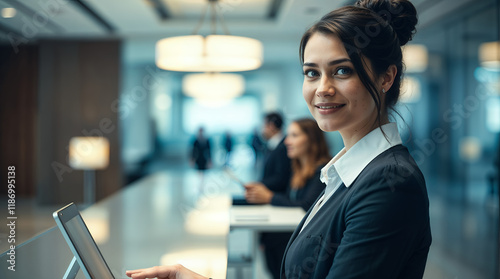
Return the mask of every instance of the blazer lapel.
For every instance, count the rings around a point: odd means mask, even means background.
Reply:
[[[295,230],[290,238],[290,239],[285,250],[281,265],[281,278],[284,278],[284,266],[286,255],[291,244],[296,239],[300,232],[308,215],[309,215],[312,209],[319,199],[324,195],[325,191],[326,190],[323,190],[311,207],[309,209]]]

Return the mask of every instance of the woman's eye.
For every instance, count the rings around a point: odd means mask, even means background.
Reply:
[[[318,76],[318,75],[317,71],[313,70],[305,70],[304,73],[304,75],[310,78],[312,78]]]
[[[335,75],[348,75],[352,73],[353,72],[352,69],[351,69],[347,67],[340,67],[340,69],[339,67],[335,73]]]

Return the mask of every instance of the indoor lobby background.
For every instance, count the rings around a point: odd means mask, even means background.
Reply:
[[[355,1],[297,0],[221,0],[219,9],[231,34],[252,37],[262,41],[264,49],[263,65],[257,70],[240,72],[245,82],[244,94],[229,101],[204,103],[184,94],[182,80],[187,73],[162,70],[155,65],[155,44],[160,38],[192,34],[206,1],[154,0],[102,0],[44,0],[38,1],[0,0],[0,8],[16,8],[15,17],[0,17],[1,170],[1,220],[7,220],[7,167],[14,165],[16,169],[16,202],[19,219],[17,229],[17,241],[25,241],[53,226],[52,211],[72,201],[84,203],[84,171],[69,167],[69,144],[72,137],[103,136],[109,140],[109,163],[105,169],[95,171],[97,203],[160,172],[182,178],[179,187],[199,187],[198,182],[217,179],[225,162],[223,135],[227,130],[233,135],[234,147],[228,163],[247,181],[258,179],[259,173],[249,142],[253,131],[261,129],[265,112],[278,111],[285,116],[285,126],[295,119],[311,116],[302,97],[302,75],[298,52],[299,41],[303,32],[326,12]],[[425,174],[429,195],[433,241],[425,274],[426,279],[456,278],[487,279],[500,278],[499,260],[500,75],[500,0],[414,0],[420,17],[416,35],[411,43],[419,51],[416,68],[408,66],[406,91],[394,117],[402,131],[403,141]],[[191,143],[200,125],[204,127],[212,145],[213,166],[203,179],[188,162]],[[328,139],[333,156],[343,147],[339,134],[329,132]],[[7,226],[0,225],[0,252],[7,251]],[[199,33],[209,34],[208,18]],[[493,53],[484,53],[491,45]]]

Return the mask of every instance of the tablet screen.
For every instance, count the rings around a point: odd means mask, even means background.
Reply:
[[[64,236],[73,253],[79,262],[83,263],[84,267],[80,266],[83,269],[85,269],[84,273],[87,277],[87,273],[93,279],[115,279],[98,248],[78,210],[74,204],[71,204],[54,213],[55,220]]]
[[[67,231],[74,245],[92,278],[114,278],[110,272],[95,243],[93,239],[79,214],[70,220],[65,223],[66,225]]]

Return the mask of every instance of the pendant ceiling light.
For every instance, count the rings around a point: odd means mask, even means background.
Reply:
[[[184,76],[183,81],[183,90],[186,95],[194,98],[200,100],[204,99],[217,101],[224,100],[230,100],[243,94],[245,86],[244,78],[240,75],[237,74],[205,73],[199,74],[189,74]]]
[[[166,38],[158,41],[156,45],[156,63],[159,68],[173,71],[196,72],[231,72],[253,70],[261,66],[263,58],[263,50],[262,43],[255,39],[244,37],[230,35],[224,23],[222,15],[218,15],[216,11],[216,5],[219,0],[208,0],[208,5],[205,9],[195,30],[192,35]],[[209,5],[211,12],[211,30],[212,34],[205,37],[197,34],[204,20]],[[219,17],[221,24],[224,29],[224,35],[216,35],[216,25],[217,17]]]
[[[495,41],[497,42],[489,42],[481,44],[479,50],[479,57],[481,66],[485,68],[492,69],[500,70],[500,41]]]

